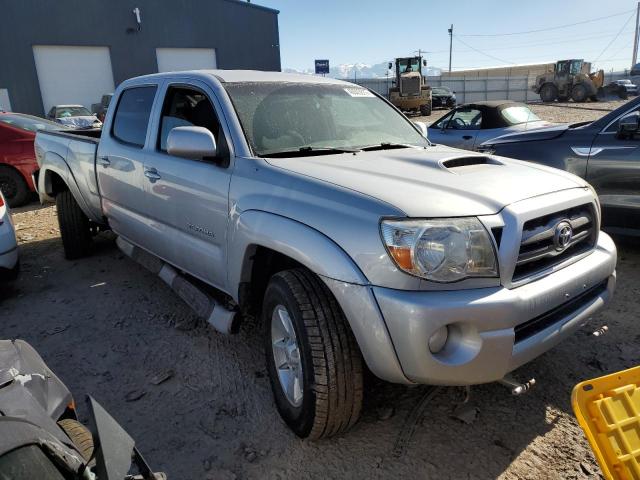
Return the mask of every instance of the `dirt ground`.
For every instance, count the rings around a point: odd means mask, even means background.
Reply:
[[[289,432],[275,410],[264,363],[260,331],[255,323],[245,323],[237,336],[223,336],[195,320],[190,310],[158,279],[120,253],[111,234],[100,234],[91,257],[77,261],[64,261],[54,207],[34,204],[13,211],[23,266],[20,279],[12,286],[0,285],[0,338],[23,338],[31,343],[80,400],[90,392],[124,425],[154,469],[166,471],[171,479],[395,478],[444,479],[573,479],[600,478],[599,469],[572,412],[570,402],[571,388],[579,381],[636,365],[639,354],[638,299],[640,295],[640,246],[637,241],[619,238],[618,290],[611,305],[584,330],[515,373],[522,380],[536,377],[538,384],[529,394],[517,399],[498,383],[474,387],[464,422],[454,414],[462,390],[452,388],[439,390],[420,415],[415,413],[430,388],[396,386],[369,378],[362,418],[352,431],[338,438],[316,442],[302,441]],[[550,121],[574,121],[596,118],[615,105],[599,103],[576,108],[534,106],[537,113]],[[598,339],[588,333],[605,323],[611,331]]]

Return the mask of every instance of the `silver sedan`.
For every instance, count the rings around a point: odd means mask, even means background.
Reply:
[[[14,228],[8,206],[1,192],[0,193],[0,280],[11,280],[16,278],[18,273],[19,268],[18,251]]]
[[[526,104],[505,100],[500,101],[487,101],[471,103],[457,107],[429,126],[428,131],[428,137],[431,142],[469,150],[474,150],[481,144],[486,141],[508,133],[512,133],[551,126],[552,124],[542,120],[533,113]]]

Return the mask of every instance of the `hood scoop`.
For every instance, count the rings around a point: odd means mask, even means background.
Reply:
[[[451,170],[456,169],[461,169],[465,167],[470,167],[482,165],[493,165],[500,166],[505,164],[491,157],[485,156],[478,156],[473,156],[461,157],[453,158],[442,161],[442,165],[446,168]]]

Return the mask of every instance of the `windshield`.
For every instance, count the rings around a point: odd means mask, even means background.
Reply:
[[[356,85],[267,82],[241,82],[223,84],[231,98],[248,141],[257,155],[262,156],[275,153],[292,152],[302,149],[359,149],[363,147],[385,144],[404,144],[420,146],[428,146],[428,142],[405,117],[371,92]]]
[[[449,95],[451,92],[448,88],[444,87],[433,87],[432,90],[432,94]]]
[[[26,115],[4,114],[0,114],[0,122],[4,123],[23,130],[34,132],[41,130],[57,131],[65,128],[60,124],[36,117]]]
[[[67,107],[56,107],[56,117],[59,118],[71,117],[80,116],[91,116],[92,114],[87,108],[80,106],[71,106]]]
[[[501,114],[506,121],[511,125],[521,124],[529,122],[540,121],[541,119],[526,106],[511,106],[501,110]]]
[[[631,84],[631,81],[627,79],[625,80],[618,80],[618,83],[621,84]]]
[[[413,58],[398,59],[398,68],[400,74],[407,72],[420,72],[420,60],[417,56]]]

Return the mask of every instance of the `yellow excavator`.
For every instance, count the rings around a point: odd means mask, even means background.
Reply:
[[[591,73],[591,63],[581,59],[559,60],[554,66],[553,70],[537,76],[533,89],[540,97],[543,102],[566,101],[570,98],[575,102],[584,102],[588,99],[596,101],[603,91],[604,79],[604,70]]]

